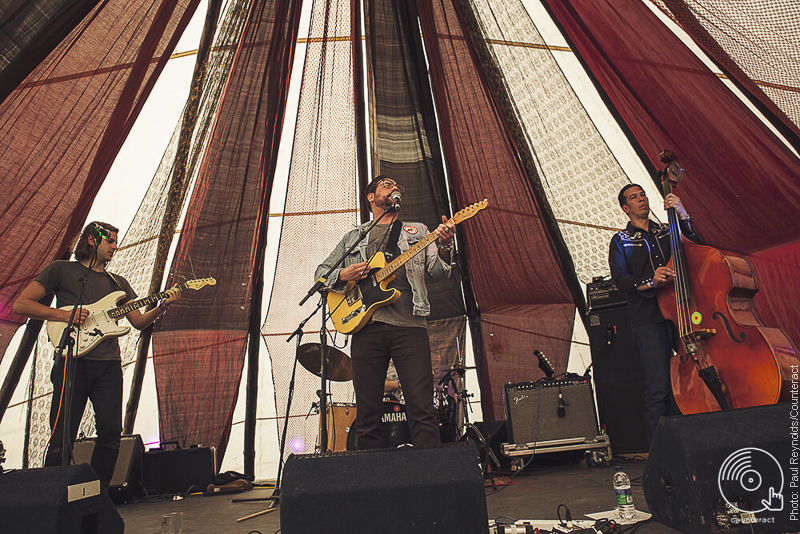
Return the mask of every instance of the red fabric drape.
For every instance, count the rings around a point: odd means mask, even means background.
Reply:
[[[459,206],[466,206],[486,198],[489,202],[488,208],[458,227],[464,242],[472,286],[481,313],[482,347],[482,391],[484,415],[488,418],[502,417],[502,387],[504,383],[541,378],[532,349],[550,350],[556,365],[565,370],[575,308],[527,176],[476,59],[451,1],[418,2],[425,45],[428,54],[442,138]]]
[[[200,444],[217,447],[217,460],[221,463],[227,443],[243,367],[252,299],[262,297],[253,295],[254,275],[263,265],[262,233],[266,231],[266,214],[272,186],[302,1],[296,0],[261,0],[253,3],[206,154],[188,210],[172,269],[170,283],[200,276],[214,276],[218,285],[185,296],[176,305],[177,313],[169,312],[157,326],[152,339],[162,441],[178,440],[181,445]]]
[[[782,327],[796,343],[800,336],[800,313],[794,305],[800,298],[800,264],[772,260],[795,258],[800,236],[800,180],[800,161],[644,4],[638,0],[544,0],[609,101],[644,151],[653,167],[663,167],[657,158],[662,149],[671,148],[688,174],[677,189],[706,243],[721,249],[749,254],[757,266],[762,289],[755,299],[763,315],[775,321],[768,325]]]
[[[21,291],[46,264],[63,256],[70,240],[81,228],[94,198],[152,87],[196,8],[198,0],[165,0],[131,1],[114,0],[102,3],[0,104],[0,187],[3,192],[0,202],[0,246],[4,252],[0,268],[0,320],[20,324],[25,320],[11,312],[11,305]]]

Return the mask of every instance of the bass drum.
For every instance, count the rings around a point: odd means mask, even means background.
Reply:
[[[342,451],[346,450],[347,438],[356,417],[356,405],[351,403],[333,403],[327,406],[326,420],[329,450],[334,451]]]
[[[383,448],[395,448],[412,442],[409,424],[407,418],[405,406],[397,401],[383,401],[384,412],[382,417],[383,443]],[[355,420],[349,430],[347,440],[347,450],[356,450],[357,426]]]

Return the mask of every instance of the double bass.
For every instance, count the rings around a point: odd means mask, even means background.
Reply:
[[[743,256],[694,243],[682,236],[675,207],[668,211],[672,257],[667,265],[675,272],[674,283],[660,287],[657,295],[659,306],[664,317],[675,322],[681,342],[677,355],[671,359],[671,383],[676,404],[683,414],[689,414],[771,404],[789,400],[791,384],[791,366],[800,363],[794,346],[781,329],[763,326],[758,317],[752,300],[758,289],[758,278],[750,261]],[[667,165],[662,174],[663,195],[671,193],[683,175],[683,170],[672,152],[665,150],[661,154],[661,161]]]

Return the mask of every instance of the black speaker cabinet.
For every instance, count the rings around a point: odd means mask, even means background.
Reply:
[[[91,467],[85,464],[75,466],[46,468],[5,472],[0,478],[0,532],[9,533],[88,534],[123,534],[124,523]]]
[[[142,457],[144,453],[144,447],[140,435],[122,435],[119,453],[113,474],[107,491],[113,502],[118,503],[130,502],[143,495],[142,478]],[[94,438],[76,441],[73,448],[73,456],[76,464],[86,463],[90,464],[95,442]]]
[[[286,534],[312,533],[349,534],[356,532],[376,532],[392,534],[457,532],[461,534],[488,533],[488,520],[483,478],[475,445],[458,442],[434,447],[421,447],[367,451],[334,452],[312,455],[291,455],[286,462],[281,490],[280,519],[282,532]]]
[[[615,453],[643,452],[648,450],[648,446],[645,428],[644,393],[644,382],[640,362],[633,348],[628,311],[623,300],[623,305],[596,310],[589,313],[589,336],[598,413],[600,424],[604,425]]]
[[[650,511],[658,521],[681,531],[694,533],[797,532],[800,527],[800,505],[798,499],[798,453],[792,445],[798,438],[798,407],[783,404],[721,412],[663,418],[656,431],[642,480],[643,490]]]
[[[517,444],[532,443],[544,443],[556,440],[578,438],[596,438],[599,432],[591,384],[588,380],[553,380],[549,381],[525,382],[504,385],[504,391],[509,443]]]
[[[205,447],[193,446],[188,448],[176,449],[151,449],[144,454],[143,461],[143,478],[145,490],[150,495],[187,493],[191,491],[205,491],[210,483],[212,484],[217,473],[216,447]]]

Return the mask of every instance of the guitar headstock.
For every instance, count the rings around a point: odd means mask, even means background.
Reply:
[[[677,185],[679,181],[683,178],[684,170],[681,166],[675,154],[670,149],[665,149],[661,151],[659,158],[661,162],[667,165],[661,174],[662,180],[662,191],[665,196],[672,192],[672,188]]]
[[[486,208],[489,200],[485,199],[467,207],[461,210],[454,215],[451,220],[457,224],[476,215],[478,211]]]
[[[211,285],[216,285],[216,280],[212,277],[207,278],[197,279],[187,281],[183,284],[189,289],[198,290],[206,286]]]

